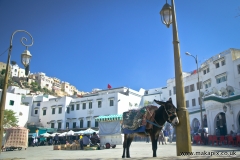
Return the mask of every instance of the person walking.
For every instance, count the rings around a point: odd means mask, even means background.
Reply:
[[[33,146],[34,148],[35,144],[35,137],[33,137],[32,147]]]
[[[159,139],[158,137],[159,144],[159,146],[162,141],[162,145],[164,145],[163,141],[164,143],[164,135],[162,129],[159,134]]]
[[[149,143],[149,135],[147,135],[146,139],[146,143]]]
[[[169,142],[172,143],[173,134],[173,130],[172,126],[171,126],[168,132],[169,132]]]
[[[167,136],[169,136],[167,130],[165,130],[163,131],[164,137],[164,141],[166,145],[169,137]]]
[[[35,138],[35,146],[39,147],[38,146],[38,140],[39,139]]]

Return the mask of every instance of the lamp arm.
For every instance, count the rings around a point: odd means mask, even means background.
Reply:
[[[33,38],[30,33],[24,30],[17,30],[13,32],[10,40],[10,48],[8,49],[12,49],[12,42],[14,35],[18,32],[24,32],[29,35],[29,36],[31,39],[31,44],[28,45],[23,42],[28,40],[27,39],[26,37],[22,37],[20,41],[21,42],[23,46],[28,47],[32,46],[34,41],[33,42]]]

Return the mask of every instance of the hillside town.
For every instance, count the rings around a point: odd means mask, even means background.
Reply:
[[[18,125],[30,129],[30,134],[35,132],[39,128],[45,128],[59,132],[63,132],[67,130],[79,131],[91,128],[98,130],[98,121],[95,120],[100,116],[104,116],[121,115],[123,112],[149,105],[157,105],[153,99],[166,101],[171,97],[176,107],[176,86],[175,78],[168,78],[165,86],[147,89],[140,88],[138,91],[125,86],[111,87],[104,89],[94,89],[90,92],[79,91],[76,87],[55,77],[49,77],[44,73],[31,73],[25,77],[25,71],[15,63],[11,63],[11,77],[12,85],[8,87],[5,109],[13,110],[18,120]],[[186,100],[186,105],[189,115],[191,131],[197,132],[201,125],[208,129],[208,134],[216,134],[216,129],[220,129],[221,135],[225,135],[232,131],[236,133],[240,133],[240,110],[239,106],[240,100],[240,50],[231,48],[219,53],[212,53],[211,57],[201,64],[198,70],[193,69],[192,73],[183,72],[184,89]],[[0,62],[0,71],[6,70],[6,63]]]

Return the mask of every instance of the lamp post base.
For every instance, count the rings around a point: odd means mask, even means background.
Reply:
[[[189,119],[189,115],[187,110],[179,109],[177,113],[178,115],[179,120],[179,124],[176,127],[176,142],[177,156],[181,156],[180,152],[192,152],[191,143],[190,128]]]

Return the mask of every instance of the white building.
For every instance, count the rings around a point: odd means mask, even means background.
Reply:
[[[98,127],[98,123],[95,120],[96,117],[103,115],[121,114],[131,108],[133,108],[131,104],[135,104],[137,107],[140,103],[143,93],[124,87],[120,87],[118,88],[114,88],[106,90],[101,90],[95,93],[86,95],[80,98],[76,98],[66,97],[50,99],[49,101],[41,102],[40,107],[39,117],[44,127],[48,127],[62,129],[64,130],[69,129],[84,129],[90,127],[95,128],[93,127]]]
[[[26,127],[27,125],[29,109],[29,106],[27,105],[22,104],[21,99],[22,99],[22,95],[11,93],[9,93],[7,92],[6,100],[5,109],[12,110],[15,112],[15,116],[17,117],[18,121],[18,126],[22,127]],[[2,95],[2,90],[0,88],[0,99]]]
[[[220,129],[222,134],[227,134],[232,130],[237,132],[240,128],[240,101],[239,97],[240,85],[240,50],[234,49],[230,49],[220,53],[210,58],[202,64],[199,68],[200,95],[199,97],[198,86],[197,72],[189,73],[183,73],[184,90],[185,92],[186,106],[189,112],[190,117],[190,125],[192,129],[196,132],[201,125],[200,118],[201,120],[200,111],[200,104],[202,101],[203,122],[203,126],[209,128],[209,134],[215,134],[215,129],[218,128]],[[153,89],[146,91],[142,101],[149,101],[150,103],[157,98],[157,94],[161,95],[162,100],[167,100],[170,96],[175,103],[176,101],[176,96],[175,79],[167,79],[167,87]],[[225,114],[223,110],[223,106],[228,106]]]

